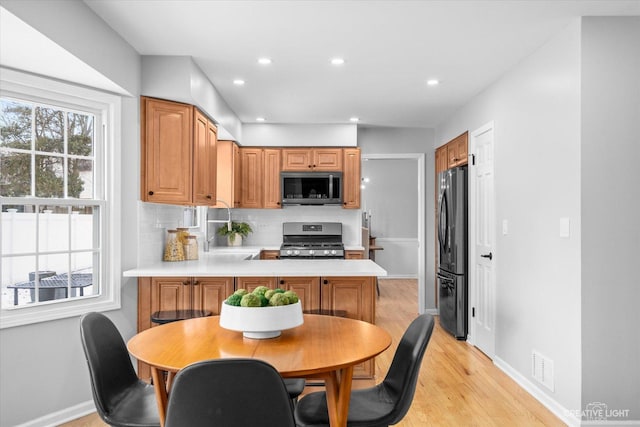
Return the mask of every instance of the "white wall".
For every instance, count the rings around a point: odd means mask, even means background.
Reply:
[[[353,147],[357,145],[357,126],[354,124],[243,124],[243,136],[238,141],[242,146],[342,146]]]
[[[528,381],[534,381],[531,375],[531,353],[534,349],[553,360],[555,368],[555,391],[550,391],[541,386],[540,392],[567,409],[580,409],[581,376],[580,241],[580,23],[576,21],[478,96],[436,129],[436,142],[440,145],[467,130],[472,131],[493,120],[495,127],[495,171],[496,219],[499,225],[504,219],[509,221],[509,234],[496,236],[495,260],[497,276],[496,357]],[[571,218],[571,238],[559,238],[559,220],[563,217]]]
[[[64,416],[77,415],[77,410],[92,410],[93,405],[87,368],[80,342],[78,317],[0,330],[0,426],[13,426],[39,419],[31,425],[56,425]],[[0,4],[18,17],[38,30],[134,96],[122,100],[122,145],[121,160],[122,182],[130,184],[122,186],[121,203],[124,215],[135,211],[139,188],[139,104],[140,60],[135,50],[116,34],[82,2],[56,1],[12,1],[2,0]],[[136,280],[122,279],[121,309],[106,313],[115,323],[126,340],[136,333],[137,294]],[[122,269],[134,268],[137,250],[136,240],[129,237],[137,235],[136,221],[122,221]],[[24,52],[35,56],[39,52]],[[47,69],[42,69],[41,74],[46,75]]]
[[[428,225],[435,223],[434,208],[434,129],[425,128],[360,127],[358,131],[358,144],[361,148],[363,156],[370,155],[376,155],[410,153],[425,153],[425,159],[425,253],[425,271],[424,308],[429,309],[435,309],[435,280],[434,227]],[[390,246],[376,255],[376,260],[382,259],[385,265],[391,266],[395,263],[401,263],[400,271],[406,271],[411,267],[396,257],[393,241],[384,243]],[[398,254],[406,254],[411,252],[411,244],[396,239]],[[407,195],[417,191],[417,181],[413,189],[407,188]],[[374,229],[378,220],[377,215],[373,219]],[[367,200],[365,194],[363,201]],[[395,268],[391,268],[392,273]]]
[[[638,274],[638,262],[640,258],[640,174],[637,164],[640,154],[640,17],[622,18],[584,18],[582,25],[582,124],[581,168],[582,236],[582,408],[592,402],[603,402],[612,410],[631,410],[629,418],[640,422],[640,309],[640,281]]]
[[[242,125],[239,119],[191,57],[185,56],[142,56],[142,76],[141,91],[142,95],[177,101],[195,105],[213,119],[218,124],[218,138],[228,140],[240,140],[242,136]]]

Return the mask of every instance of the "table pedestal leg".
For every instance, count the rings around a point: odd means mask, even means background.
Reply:
[[[155,392],[158,408],[161,427],[164,427],[166,416],[166,411],[168,400],[167,387],[164,378],[163,372],[155,367],[151,366],[151,371]]]
[[[332,372],[325,377],[325,384],[327,396],[327,402],[330,424],[331,427],[346,427],[347,421],[350,398],[352,384],[353,370],[353,365],[337,371]]]

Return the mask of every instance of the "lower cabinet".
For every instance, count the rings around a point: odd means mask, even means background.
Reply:
[[[243,288],[250,292],[258,286],[266,286],[271,289],[278,288],[295,291],[299,297],[305,312],[322,312],[359,320],[375,324],[375,277],[271,277],[138,277],[138,332],[154,326],[150,320],[151,313],[162,310],[198,309],[211,311],[215,315],[219,314],[224,300],[237,289]],[[354,378],[373,378],[375,373],[375,364],[373,359],[354,367]],[[138,361],[138,374],[140,378],[150,379],[150,370],[148,365]]]

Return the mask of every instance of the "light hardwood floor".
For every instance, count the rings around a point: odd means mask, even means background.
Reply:
[[[491,360],[474,347],[456,340],[441,329],[436,318],[436,326],[423,361],[413,403],[407,415],[397,426],[403,427],[448,426],[454,427],[529,426],[561,426],[565,425],[541,404],[492,364]],[[376,360],[376,381],[356,381],[355,387],[366,387],[383,380],[393,357],[398,342],[407,326],[417,315],[417,284],[415,280],[383,279],[380,283],[381,294],[377,302],[376,313],[376,323],[392,335],[392,346]],[[105,426],[96,414],[92,414],[62,426],[68,427],[92,427]],[[318,389],[314,387],[307,390],[314,391]]]

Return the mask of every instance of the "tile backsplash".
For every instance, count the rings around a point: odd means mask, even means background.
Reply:
[[[231,216],[233,221],[243,221],[250,224],[253,231],[244,242],[244,246],[258,246],[275,248],[279,247],[282,241],[282,222],[304,221],[341,222],[343,226],[343,242],[348,246],[361,246],[361,210],[343,209],[337,206],[292,206],[281,209],[231,209]],[[168,229],[174,229],[178,227],[190,226],[194,212],[193,208],[138,202],[139,242],[138,265],[148,264],[162,259],[165,240]],[[216,247],[226,246],[226,239],[215,235],[215,231],[221,224],[211,224],[210,235],[215,237],[211,244]],[[209,219],[226,219],[227,215],[226,209],[209,209]],[[199,227],[193,227],[191,233],[197,235],[199,244],[202,250],[204,225],[201,219]],[[201,216],[205,213],[205,208],[197,208]]]

